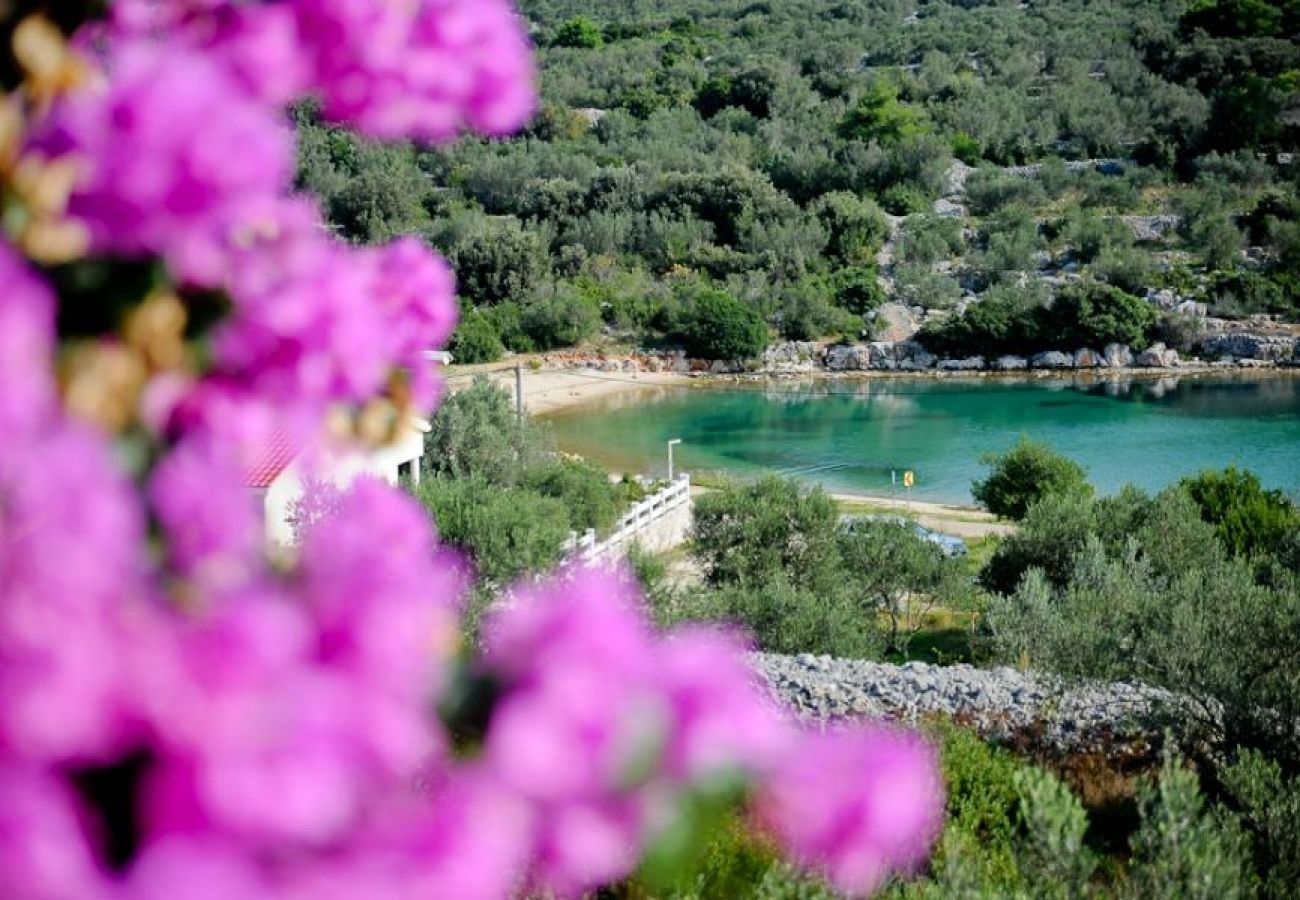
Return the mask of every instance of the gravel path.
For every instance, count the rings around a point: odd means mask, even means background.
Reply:
[[[753,652],[750,660],[777,699],[801,718],[822,721],[861,716],[913,723],[936,714],[970,725],[989,739],[1005,742],[1031,740],[1055,751],[1114,751],[1118,745],[1144,743],[1152,728],[1139,722],[1158,703],[1172,699],[1168,692],[1124,683],[1078,685],[1066,687],[1047,678],[1005,667],[985,671],[968,665],[936,666],[918,662],[896,665],[801,654],[796,657]]]

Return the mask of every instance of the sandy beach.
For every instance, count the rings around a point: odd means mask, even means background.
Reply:
[[[977,507],[858,494],[834,493],[832,497],[841,505],[845,512],[871,514],[896,514],[905,516],[932,530],[969,540],[973,540],[995,535],[1005,535],[1014,531],[1014,524],[1004,521]]]
[[[692,379],[680,374],[643,372],[602,372],[584,369],[566,370],[532,370],[525,364],[522,371],[524,408],[530,415],[543,415],[588,402],[666,385],[689,383]],[[478,366],[450,367],[446,373],[451,390],[455,391],[471,385],[474,375],[486,375],[495,383],[513,393],[515,389],[514,362]]]

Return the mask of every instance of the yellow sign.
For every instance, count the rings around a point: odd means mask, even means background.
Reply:
[[[905,487],[910,488],[914,486],[915,478],[913,471],[907,470],[903,476],[903,483]]]

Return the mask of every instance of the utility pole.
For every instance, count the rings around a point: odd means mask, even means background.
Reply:
[[[524,411],[522,369],[522,364],[517,362],[514,369],[515,375],[515,401],[517,417],[521,423],[524,417]]]

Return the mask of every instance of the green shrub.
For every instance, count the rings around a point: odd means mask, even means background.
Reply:
[[[864,95],[842,118],[839,125],[839,132],[842,137],[867,143],[874,141],[884,144],[896,143],[921,134],[929,129],[924,114],[919,108],[900,101],[893,85],[881,78],[872,83]]]
[[[931,196],[919,186],[909,182],[903,182],[887,187],[881,197],[882,206],[891,214],[909,216],[927,211],[931,206]]]
[[[701,564],[707,581],[714,585],[764,583],[783,573],[794,587],[814,589],[835,584],[839,563],[836,539],[839,512],[833,500],[819,488],[804,490],[791,481],[770,477],[751,485],[731,486],[699,497],[694,506],[693,552]]]
[[[902,262],[929,265],[952,258],[964,248],[961,220],[951,217],[942,217],[931,214],[922,214],[909,217],[903,224],[902,236],[899,242],[898,251],[899,258]]]
[[[560,458],[525,471],[520,478],[519,485],[540,495],[561,501],[568,513],[570,524],[574,530],[581,531],[590,528],[600,530],[608,528],[617,520],[622,510],[621,492],[616,485],[611,484],[605,471],[586,460]]]
[[[834,304],[830,286],[820,279],[805,278],[782,287],[779,293],[779,308],[776,316],[783,336],[792,340],[803,341],[843,337],[856,338],[862,327],[862,317]]]
[[[1014,204],[1030,207],[1040,206],[1046,199],[1041,185],[1035,180],[1002,173],[995,169],[980,169],[970,175],[966,182],[966,199],[971,211],[978,215],[990,215]]]
[[[1104,250],[1091,269],[1094,275],[1114,287],[1131,294],[1141,293],[1151,286],[1155,275],[1155,270],[1151,257],[1142,251],[1129,247],[1110,247]]]
[[[447,346],[457,364],[473,364],[491,362],[500,359],[505,352],[505,348],[495,327],[479,310],[471,310],[463,315]]]
[[[1090,878],[1096,866],[1094,855],[1083,845],[1088,826],[1088,817],[1078,798],[1057,778],[1039,769],[1025,769],[1016,773],[1014,780],[1020,802],[1020,816],[1025,834],[1020,843],[1020,864],[1028,881],[1035,882],[1035,892],[1038,897],[1072,900],[1086,896]]]
[[[1137,347],[1145,347],[1159,315],[1151,304],[1114,287],[1096,283],[1081,283],[1067,286],[1055,299],[1047,316],[1043,334],[1049,335],[1053,346],[1069,349],[1090,347],[1101,348],[1110,343],[1119,343]]]
[[[536,299],[523,309],[521,325],[524,331],[538,349],[543,350],[575,346],[589,339],[599,330],[602,320],[599,305],[589,297],[567,286],[560,286],[552,295]]]
[[[1276,278],[1253,272],[1239,271],[1227,273],[1223,272],[1215,273],[1206,291],[1205,297],[1214,313],[1221,315],[1238,316],[1265,313],[1293,316],[1300,311],[1300,305],[1293,291],[1287,289],[1283,282]]]
[[[1278,557],[1287,552],[1292,538],[1300,528],[1300,508],[1279,490],[1266,490],[1253,473],[1230,467],[1221,471],[1206,471],[1182,481],[1182,485],[1198,506],[1202,518],[1213,525],[1220,540],[1230,552],[1246,556],[1261,554]]]
[[[1022,437],[1017,445],[1004,454],[988,454],[980,460],[991,469],[990,475],[972,485],[972,496],[993,514],[1006,518],[1022,519],[1033,504],[1050,495],[1090,495],[1092,490],[1084,470],[1071,460],[1054,452],[1050,447]]]
[[[550,445],[549,436],[543,427],[531,419],[521,419],[516,413],[510,393],[494,384],[485,376],[478,376],[469,387],[451,394],[442,404],[430,423],[431,427],[425,438],[425,464],[430,474],[458,478],[480,476],[493,484],[512,485],[516,483],[521,473],[544,459]]]
[[[926,325],[918,335],[918,340],[932,352],[955,357],[982,355],[990,357],[1005,354],[1025,354],[1042,348],[1042,296],[1032,287],[1027,289],[1008,285],[997,285],[988,291],[981,300],[970,305],[962,315],[952,317],[936,325]]]
[[[832,192],[819,197],[810,210],[824,226],[829,236],[826,253],[833,261],[843,266],[871,264],[890,233],[889,223],[877,203],[848,192]]]
[[[1296,885],[1300,883],[1300,841],[1297,836],[1300,820],[1300,778],[1284,776],[1279,765],[1258,752],[1246,750],[1224,771],[1222,777],[1226,791],[1241,812],[1244,822],[1252,836],[1256,868],[1262,877],[1260,896],[1269,900],[1285,900],[1294,896]]]
[[[863,607],[852,593],[843,589],[812,589],[793,585],[785,572],[775,572],[760,582],[744,581],[728,584],[690,596],[680,603],[676,611],[677,620],[729,623],[739,627],[753,638],[758,648],[768,652],[789,654],[810,653],[846,658],[879,659],[882,649],[881,634],[876,625],[874,610]]]
[[[756,312],[721,289],[705,287],[697,291],[686,302],[676,327],[675,336],[692,356],[706,359],[735,360],[749,359],[760,355],[768,344],[767,326]]]
[[[947,866],[960,865],[965,869],[964,878],[975,874],[980,884],[1007,889],[1015,885],[1019,879],[1015,855],[1018,832],[1017,811],[1019,800],[1017,777],[1027,766],[1008,752],[994,747],[964,728],[945,724],[932,727],[932,732],[940,741],[942,770],[946,793],[946,820],[944,838],[933,867],[940,871]]]
[[[1132,876],[1125,893],[1136,900],[1233,900],[1252,895],[1246,870],[1247,842],[1237,822],[1222,811],[1207,810],[1194,773],[1171,758],[1167,758],[1158,781],[1145,786],[1140,797],[1143,824],[1132,840],[1134,859]]]
[[[900,301],[910,306],[920,306],[926,309],[948,309],[955,305],[962,293],[961,287],[956,280],[927,266],[904,264],[895,269],[895,280]]]
[[[952,136],[951,143],[953,156],[968,165],[977,165],[982,156],[982,146],[978,140],[963,132],[958,132]]]
[[[498,486],[479,476],[456,479],[434,477],[423,479],[416,490],[417,496],[432,516],[442,542],[467,552],[481,578],[494,585],[505,585],[531,573],[543,572],[560,561],[562,545],[570,533],[569,515],[562,502],[521,488]]]
[[[960,560],[947,558],[939,547],[919,534],[912,522],[859,520],[839,536],[839,549],[845,572],[853,574],[845,580],[845,591],[856,599],[858,607],[865,614],[880,613],[884,617],[886,650],[906,657],[912,640],[923,626],[928,615],[938,606],[951,608],[959,604],[967,584],[965,568]]]
[[[1016,530],[1002,541],[979,575],[980,583],[988,590],[1002,594],[1012,594],[1028,571],[1037,570],[1053,584],[1061,585],[1066,583],[1073,569],[1075,556],[1096,531],[1096,512],[1094,502],[1085,493],[1046,496],[1030,507]]]
[[[839,270],[831,276],[830,283],[835,305],[856,315],[863,315],[876,309],[885,303],[887,298],[884,290],[880,285],[876,269],[871,266],[859,266]]]
[[[577,16],[565,22],[558,27],[552,40],[552,44],[556,47],[594,49],[602,46],[604,42],[602,31],[599,25],[589,18],[584,16]]]

